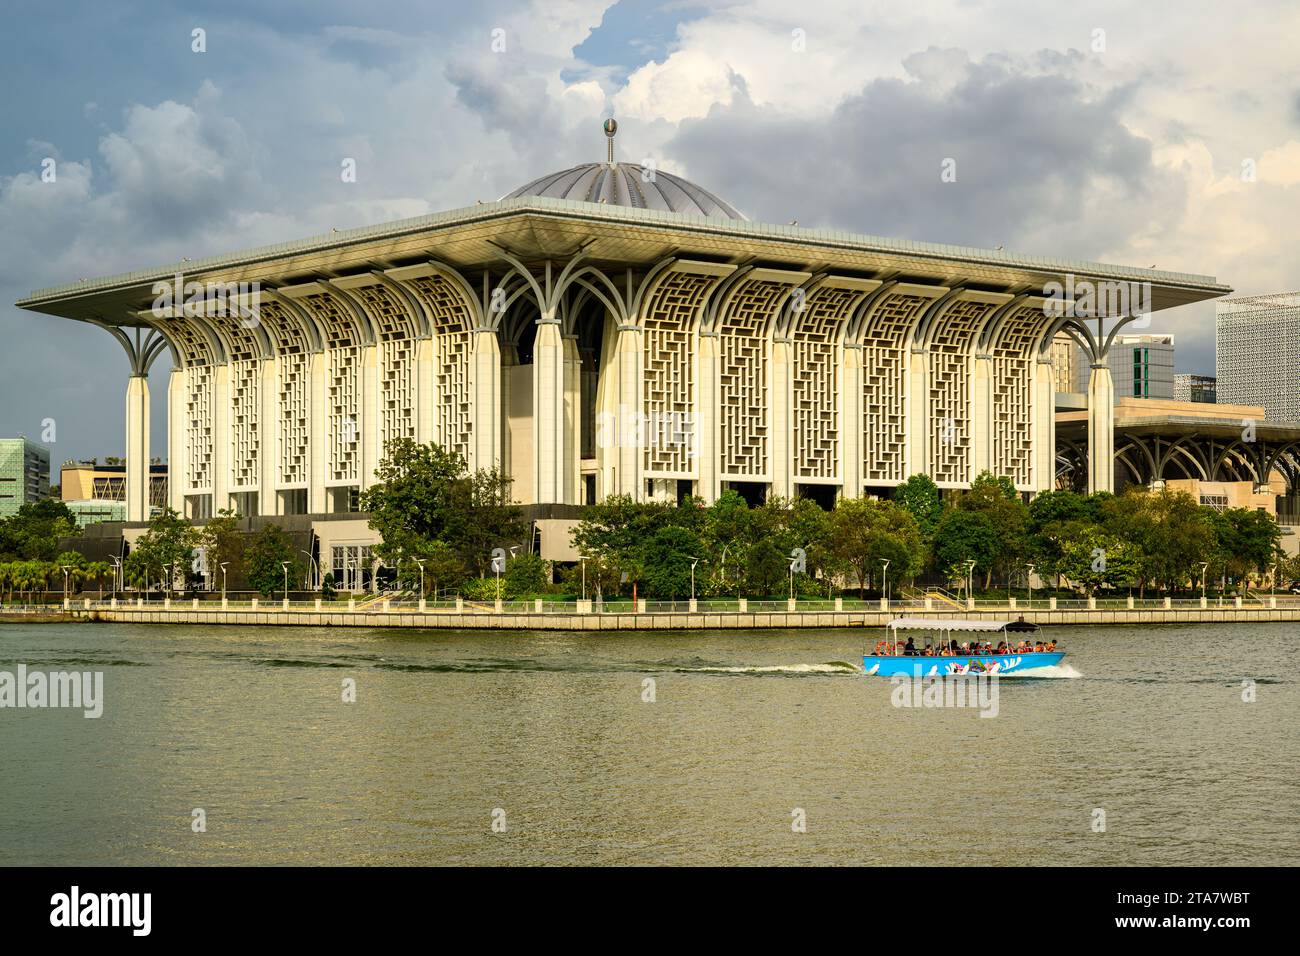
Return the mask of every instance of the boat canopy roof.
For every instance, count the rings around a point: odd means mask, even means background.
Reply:
[[[895,630],[925,630],[968,631],[989,632],[1000,631],[1007,627],[1010,622],[1002,621],[949,619],[896,618],[886,626]]]

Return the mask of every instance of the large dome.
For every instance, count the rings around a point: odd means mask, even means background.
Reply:
[[[540,196],[739,220],[747,218],[734,207],[710,192],[680,177],[657,170],[646,170],[639,164],[606,162],[585,164],[541,177],[509,193],[504,199],[531,196]]]

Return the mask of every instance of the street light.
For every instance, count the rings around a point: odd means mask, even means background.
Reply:
[[[281,561],[284,578],[284,601],[288,603],[288,572],[291,562],[287,561]]]
[[[1201,562],[1202,572],[1202,599],[1206,599],[1206,579],[1208,566],[1208,562]]]
[[[586,601],[586,590],[585,567],[585,556],[582,556],[580,562],[581,566],[582,584],[582,600]]]
[[[222,574],[222,600],[223,608],[226,604],[227,594],[227,570],[228,562],[221,562],[219,566]]]
[[[1028,593],[1027,598],[1027,606],[1032,607],[1032,576],[1035,570],[1035,565],[1031,564],[1026,564],[1027,578],[1026,580]]]
[[[309,557],[309,589],[315,589],[318,585],[317,580],[320,576],[317,563],[313,555],[308,551],[300,549],[300,552]]]
[[[69,588],[69,574],[70,566],[61,566],[61,570],[63,571],[65,585],[64,592],[64,605],[67,606],[69,600],[69,596],[68,592]]]
[[[691,559],[691,600],[695,601],[695,569],[700,559],[692,557]]]
[[[968,600],[972,600],[973,580],[973,569],[976,563],[975,559],[967,559],[966,564],[967,567],[966,594]]]
[[[882,558],[878,560],[882,563],[882,593],[884,596],[887,609],[889,604],[887,584],[887,570],[891,560]]]
[[[114,565],[114,573],[113,580],[114,584],[112,597],[116,600],[116,595],[119,589],[119,581],[122,575],[122,561],[120,557],[116,556],[109,556]]]
[[[425,595],[424,586],[424,568],[423,566],[426,559],[418,558],[414,559],[419,567],[420,595],[420,600],[423,600]]]

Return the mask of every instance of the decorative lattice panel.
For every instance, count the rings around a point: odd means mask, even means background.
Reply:
[[[179,349],[187,366],[204,365],[212,365],[214,358],[210,342],[201,331],[194,320],[182,318],[166,319],[168,333]]]
[[[932,300],[926,297],[899,293],[887,296],[874,307],[863,335],[863,393],[863,475],[866,482],[897,483],[906,480],[906,389],[909,349],[908,337],[921,312]]]
[[[283,355],[289,353],[306,353],[309,349],[309,343],[298,318],[290,313],[286,308],[278,303],[262,300],[259,309],[259,320],[271,339],[278,354]]]
[[[1008,476],[1017,486],[1029,486],[1032,481],[1033,446],[1032,407],[1037,346],[1044,333],[1048,319],[1041,308],[1026,305],[1007,317],[990,349],[993,359],[993,401],[991,430],[993,471],[997,474]]]
[[[456,452],[469,459],[472,439],[473,407],[472,383],[473,349],[471,315],[462,297],[445,278],[435,275],[416,278],[409,283],[430,316],[435,343],[436,367],[433,399],[437,434],[444,449]]]
[[[373,284],[355,288],[353,292],[362,300],[366,311],[376,326],[380,341],[417,338],[417,334],[408,309],[402,301],[387,287],[381,284]]]
[[[970,342],[986,317],[996,306],[985,302],[962,300],[952,304],[938,317],[929,355],[929,404],[927,424],[930,434],[930,476],[937,482],[966,482],[971,479],[970,456],[971,431],[970,384]]]
[[[309,356],[301,351],[280,355],[278,368],[280,465],[279,480],[284,485],[306,484],[309,479],[310,377]]]
[[[380,405],[381,449],[386,447],[388,442],[395,438],[415,438],[415,423],[414,368],[415,364],[414,339],[401,338],[382,342],[380,349]]]
[[[256,489],[259,482],[260,440],[260,384],[262,363],[254,358],[232,362],[230,366],[231,409],[230,414],[230,481],[236,490]]]
[[[228,353],[227,357],[229,361],[241,361],[256,358],[263,353],[253,329],[244,326],[243,321],[235,316],[215,317],[212,321]]]
[[[331,481],[358,480],[360,449],[360,374],[360,348],[333,348],[327,352],[328,366],[328,389],[327,394],[328,410],[329,458],[327,472]]]
[[[716,281],[716,277],[677,272],[664,277],[649,297],[642,317],[644,369],[642,391],[643,413],[652,425],[651,433],[661,439],[645,442],[644,467],[647,475],[655,477],[691,477],[694,467],[692,456],[695,446],[693,347],[695,315]],[[671,440],[662,440],[666,434]]]
[[[334,296],[326,293],[319,293],[306,296],[300,301],[309,309],[323,328],[326,348],[330,349],[351,347],[360,344],[360,337],[355,316],[350,312],[346,304]]]
[[[760,478],[768,473],[769,434],[768,407],[767,328],[779,305],[787,295],[789,287],[782,283],[760,280],[744,284],[729,301],[718,325],[720,368],[719,384],[720,410],[720,473],[727,478]]]
[[[839,476],[839,409],[838,342],[841,329],[853,307],[862,296],[858,291],[822,287],[815,290],[808,296],[803,313],[796,316],[791,336],[793,356],[792,380],[794,473],[796,477],[833,479]]]
[[[198,491],[211,489],[213,474],[212,366],[198,365],[186,369],[186,436],[187,464],[186,479],[189,488]]]

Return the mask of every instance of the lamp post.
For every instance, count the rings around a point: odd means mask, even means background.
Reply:
[[[966,564],[967,568],[966,583],[966,595],[968,601],[973,600],[973,569],[976,563],[974,559],[967,559]]]
[[[287,561],[281,561],[284,580],[284,600],[287,605],[288,599],[288,572],[291,562]]]
[[[1026,581],[1027,587],[1027,606],[1032,607],[1032,593],[1033,589],[1032,584],[1032,576],[1035,570],[1035,565],[1031,564],[1026,564],[1027,577]]]
[[[120,557],[116,556],[109,556],[114,565],[114,572],[113,581],[114,583],[112,595],[113,599],[116,599],[116,595],[119,589],[119,584],[122,574],[122,562]]]
[[[221,562],[219,566],[222,574],[222,603],[223,609],[226,605],[227,599],[227,568],[228,562]]]
[[[580,563],[581,565],[582,589],[582,600],[586,601],[586,590],[585,567],[585,563],[586,557],[582,555]]]
[[[415,560],[419,568],[419,576],[420,600],[424,600],[425,595],[424,586],[424,562],[428,559],[416,558]]]
[[[64,578],[64,603],[65,609],[68,605],[69,599],[69,576],[70,566],[61,566]]]
[[[302,553],[309,558],[309,589],[313,590],[319,585],[317,580],[320,576],[317,563],[313,555],[308,551],[300,549],[300,553]]]
[[[1203,602],[1207,595],[1206,590],[1206,581],[1208,565],[1208,562],[1201,562],[1202,572],[1202,596]]]
[[[691,600],[695,601],[695,570],[699,560],[700,559],[692,557],[691,559]]]
[[[793,572],[797,559],[791,559],[789,563],[789,600],[794,601],[793,582]]]
[[[884,597],[886,610],[889,606],[889,602],[887,580],[887,569],[891,562],[890,559],[883,558],[878,560],[882,563],[882,593]]]
[[[165,584],[165,597],[170,597],[170,591],[174,588],[175,562],[173,562],[167,565],[168,571],[168,575]]]

